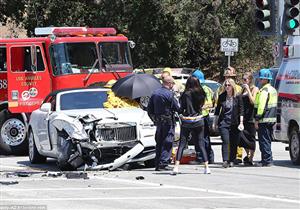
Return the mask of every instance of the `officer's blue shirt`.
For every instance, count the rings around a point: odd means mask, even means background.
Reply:
[[[177,101],[174,96],[174,93],[165,87],[162,87],[154,91],[149,101],[148,108],[148,113],[156,115],[171,115],[175,112],[178,112],[179,110],[179,105]]]

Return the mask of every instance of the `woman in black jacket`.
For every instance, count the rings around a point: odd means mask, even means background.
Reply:
[[[240,133],[239,129],[242,130],[244,129],[243,124],[243,118],[244,112],[242,99],[240,95],[237,95],[236,85],[233,79],[226,79],[223,85],[226,91],[221,94],[218,101],[217,106],[215,110],[215,115],[219,116],[218,119],[218,124],[221,137],[222,141],[222,149],[223,167],[226,168],[230,166],[233,166],[233,162],[236,157],[238,142],[239,144]]]
[[[204,103],[206,95],[203,89],[200,84],[199,80],[195,77],[189,77],[186,84],[185,89],[180,99],[180,113],[181,125],[180,140],[179,145],[176,156],[175,166],[173,170],[173,174],[177,174],[179,165],[183,154],[183,151],[188,141],[189,135],[191,134],[194,141],[199,147],[202,153],[205,166],[204,173],[207,174],[211,174],[210,170],[208,166],[208,159],[204,143],[204,120],[200,113],[201,113]]]

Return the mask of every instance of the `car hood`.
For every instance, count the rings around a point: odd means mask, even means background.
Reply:
[[[150,118],[148,116],[147,112],[139,108],[129,108],[109,109],[100,108],[98,109],[88,109],[74,110],[60,111],[63,113],[67,115],[72,117],[83,116],[88,114],[92,114],[94,116],[98,119],[100,118],[104,119],[100,122],[113,122],[117,121],[128,122],[138,122],[136,123],[145,122],[151,122]],[[113,118],[116,117],[115,119]]]

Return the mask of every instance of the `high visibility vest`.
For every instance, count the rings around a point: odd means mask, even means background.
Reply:
[[[202,109],[202,113],[200,113],[204,116],[208,116],[210,112],[210,110],[213,106],[213,100],[212,102],[213,97],[213,93],[212,89],[205,85],[202,86],[202,87],[206,95],[205,101],[204,103],[204,107],[206,107]]]
[[[259,121],[259,123],[275,123],[276,121],[276,110],[278,98],[276,89],[273,87],[268,83],[269,84],[264,85],[259,91],[256,97],[255,104],[255,119]]]

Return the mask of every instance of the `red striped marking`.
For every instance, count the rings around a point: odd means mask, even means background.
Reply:
[[[296,102],[300,102],[300,94],[295,94],[283,93],[279,93],[279,97],[286,99],[288,99],[292,100]]]

